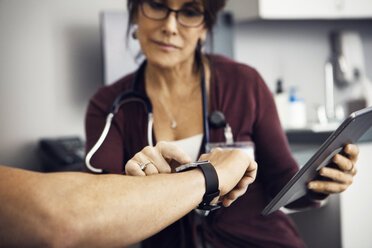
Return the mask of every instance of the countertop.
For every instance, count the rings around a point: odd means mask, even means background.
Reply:
[[[333,130],[326,130],[318,131],[313,129],[307,128],[303,128],[305,129],[291,129],[285,130],[286,135],[288,140],[290,144],[321,144],[332,134],[335,129]],[[372,127],[359,139],[358,143],[361,143],[372,142]]]

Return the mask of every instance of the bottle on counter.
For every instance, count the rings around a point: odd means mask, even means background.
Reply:
[[[274,96],[274,100],[276,105],[280,121],[283,129],[289,128],[288,127],[288,118],[289,104],[288,106],[289,98],[288,93],[285,92],[283,88],[283,83],[281,79],[278,79],[276,83],[276,87]]]
[[[294,129],[305,128],[307,124],[306,104],[305,103],[304,99],[297,97],[296,92],[296,88],[292,87],[290,91],[289,103],[288,114],[288,127],[292,129],[293,128]]]

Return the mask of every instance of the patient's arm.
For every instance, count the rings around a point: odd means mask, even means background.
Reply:
[[[45,174],[7,167],[0,166],[0,246],[9,247],[24,247],[28,246],[43,247],[55,246],[84,247],[103,247],[124,246],[137,242],[154,234],[182,217],[193,209],[201,202],[205,189],[205,180],[201,171],[197,169],[191,171],[175,174],[161,174],[144,177],[138,177],[118,175],[97,175],[75,172]],[[215,151],[221,154],[210,158],[214,163],[220,182],[221,197],[231,191],[238,183],[246,185],[245,190],[254,179],[256,169],[256,165],[251,162],[243,152],[231,151]],[[247,170],[254,176],[246,179]]]
[[[152,177],[132,177],[116,175],[94,175],[82,173],[59,173],[43,174],[0,166],[0,246],[13,246],[22,247],[31,245],[40,247],[49,246],[63,246],[88,247],[93,246],[104,247],[121,246],[134,243],[157,232],[183,216],[194,208],[200,203],[205,190],[204,179],[202,172],[198,170],[173,175],[163,174]],[[167,190],[166,195],[163,190]]]

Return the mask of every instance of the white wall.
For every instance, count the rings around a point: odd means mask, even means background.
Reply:
[[[58,0],[0,0],[0,164],[4,164],[29,169],[39,169],[38,161],[35,150],[38,139],[45,137],[51,137],[69,135],[78,135],[84,138],[84,114],[89,98],[102,84],[103,79],[99,27],[99,13],[103,10],[124,10],[126,4],[126,0],[101,0],[97,1],[83,0],[68,1]]]

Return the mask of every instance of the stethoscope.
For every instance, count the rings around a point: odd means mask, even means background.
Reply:
[[[95,144],[87,154],[85,160],[85,162],[87,169],[94,173],[100,174],[103,173],[108,173],[108,171],[100,168],[96,168],[91,165],[90,160],[103,143],[108,133],[114,116],[123,105],[130,102],[139,102],[143,104],[144,108],[148,115],[147,137],[149,146],[153,146],[152,134],[153,126],[153,110],[151,102],[147,95],[137,90],[137,86],[142,76],[143,76],[146,65],[146,59],[136,72],[129,90],[125,91],[116,97],[110,109],[110,111],[106,118],[106,122],[102,132],[99,138]],[[226,122],[223,113],[219,111],[213,111],[208,118],[208,106],[207,99],[208,101],[206,90],[204,66],[201,66],[201,81],[203,113],[203,128],[204,134],[202,142],[204,145],[205,151],[209,151],[209,124],[214,128],[225,127],[225,135],[226,143],[230,145],[233,141],[233,138],[230,126]]]

